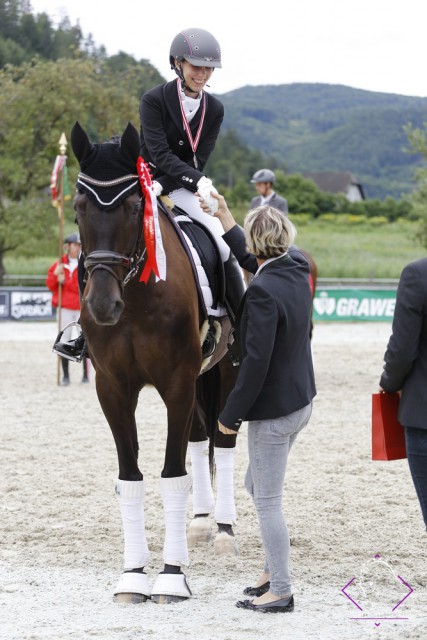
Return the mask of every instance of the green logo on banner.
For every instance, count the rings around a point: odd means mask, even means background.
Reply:
[[[394,313],[396,298],[396,290],[370,290],[318,288],[313,304],[313,320],[327,320],[331,321],[344,320],[383,321],[392,320]]]

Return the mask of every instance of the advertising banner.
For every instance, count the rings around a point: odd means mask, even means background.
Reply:
[[[396,289],[364,289],[329,287],[317,287],[313,306],[313,321],[320,321],[392,321],[396,300]]]
[[[55,313],[52,307],[52,293],[45,288],[30,287],[10,288],[5,287],[0,289],[0,320],[51,320],[55,318]]]
[[[396,299],[396,289],[378,289],[329,286],[318,286],[313,303],[313,321],[392,321]],[[0,291],[0,320],[51,320],[55,318],[55,310],[51,305],[52,296],[51,292],[45,288],[29,287],[14,288],[2,287]]]

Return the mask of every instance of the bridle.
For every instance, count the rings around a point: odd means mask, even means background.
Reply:
[[[141,246],[143,208],[141,196],[138,207],[138,231],[131,251],[127,255],[107,250],[96,250],[91,252],[85,257],[84,264],[86,271],[85,282],[98,270],[104,270],[108,272],[115,278],[119,285],[122,293],[125,286],[135,277],[146,257],[146,248]],[[134,178],[138,179],[137,175],[130,174],[108,181],[102,181],[94,179],[80,172],[78,176],[77,184],[82,184],[92,192],[101,205],[106,205],[100,199],[97,192],[88,185],[104,187],[110,187],[127,182]],[[122,266],[127,272],[124,277],[120,277],[113,268]],[[124,190],[125,191],[134,186],[135,183]],[[118,199],[124,192],[115,198]]]

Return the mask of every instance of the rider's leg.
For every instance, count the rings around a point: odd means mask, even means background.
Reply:
[[[85,339],[82,332],[80,334],[77,338],[70,340],[70,335],[66,335],[64,331],[60,341],[57,340],[54,345],[52,350],[65,358],[77,361],[82,359],[85,348]],[[80,296],[81,299],[85,284],[84,279],[85,274],[84,261],[84,257],[83,253],[80,253],[78,263],[78,277]],[[76,318],[73,318],[80,326],[80,317]]]
[[[236,312],[245,291],[245,286],[243,273],[229,247],[222,238],[224,230],[219,220],[213,216],[208,215],[201,209],[198,198],[191,192],[185,189],[178,189],[169,194],[170,199],[193,219],[199,222],[209,230],[214,237],[222,259],[224,264],[226,284],[226,297],[228,309],[234,316],[230,319],[233,323]]]

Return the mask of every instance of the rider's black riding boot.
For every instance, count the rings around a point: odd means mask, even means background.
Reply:
[[[231,252],[229,259],[224,263],[225,279],[225,283],[226,289],[225,294],[227,311],[229,314],[231,322],[234,327],[237,310],[244,295],[246,289],[243,277],[242,271],[234,255]]]
[[[55,342],[52,351],[63,357],[73,361],[80,362],[87,354],[85,339],[82,332],[76,339],[65,342],[61,342],[62,333],[60,333]],[[78,278],[80,297],[81,299],[85,284],[85,270],[84,263],[85,257],[83,253],[81,252],[78,259]],[[83,376],[83,381],[85,381],[85,373]],[[80,319],[76,322],[80,325]]]
[[[234,327],[236,313],[245,292],[245,286],[241,269],[234,255],[231,252],[229,259],[224,263],[225,285],[225,303],[228,314],[233,327]],[[215,327],[211,318],[208,332],[202,347],[202,354],[204,358],[209,357],[214,351],[216,346],[215,331]]]
[[[56,341],[53,347],[53,351],[64,358],[75,361],[80,362],[86,353],[86,346],[85,339],[82,332],[76,339],[66,342]]]
[[[238,308],[245,293],[246,287],[243,278],[242,271],[234,255],[230,252],[230,257],[224,264],[226,287],[225,295],[227,312],[229,316],[233,329],[232,335],[234,336],[235,321]],[[228,348],[231,359],[234,366],[239,366],[241,358],[240,348],[236,341],[228,341]]]

